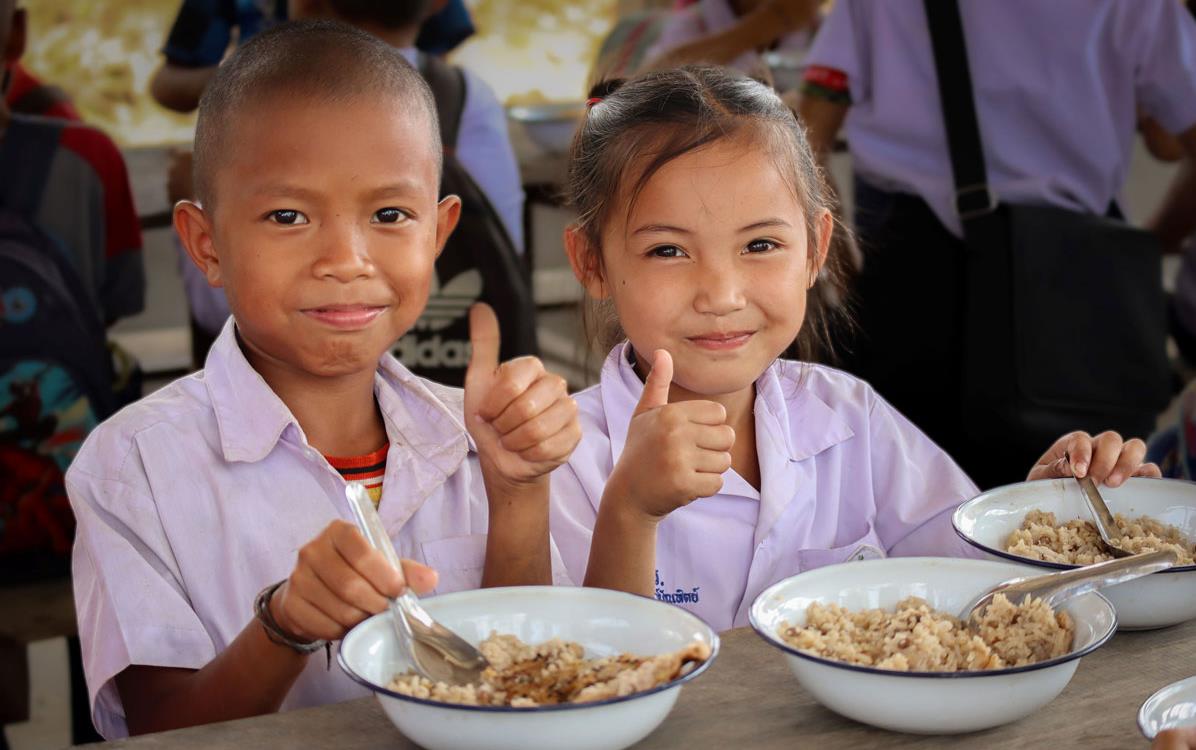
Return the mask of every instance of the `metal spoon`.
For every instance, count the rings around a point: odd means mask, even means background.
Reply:
[[[417,672],[435,682],[460,685],[479,682],[482,671],[488,666],[487,660],[475,647],[433,619],[421,605],[409,587],[398,598],[388,600],[396,636],[408,654]],[[345,491],[359,528],[371,545],[382,553],[390,564],[399,569],[400,560],[371,499],[363,487],[355,484],[348,484]]]
[[[1089,475],[1082,478],[1076,478],[1086,499],[1095,526],[1101,539],[1104,550],[1115,558],[1123,558],[1134,554],[1119,546],[1119,540],[1123,535],[1114,518],[1100,494],[1095,483]]]
[[[1001,583],[972,600],[961,612],[959,617],[974,631],[978,629],[976,619],[989,604],[997,593],[1003,593],[1015,605],[1029,597],[1041,598],[1052,608],[1076,596],[1170,568],[1178,562],[1178,557],[1173,550],[1158,550],[1094,564],[1075,569],[1045,575],[1015,578]]]

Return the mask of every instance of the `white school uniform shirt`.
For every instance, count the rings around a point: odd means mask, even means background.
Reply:
[[[107,739],[128,735],[125,716],[113,678],[131,664],[196,669],[208,663],[252,621],[254,595],[267,585],[289,576],[300,548],[336,519],[353,520],[340,474],[308,442],[291,412],[247,361],[238,346],[230,320],[211,350],[204,370],[177,381],[118,413],[91,433],[66,475],[66,485],[78,524],[73,556],[74,590],[85,669],[95,725]],[[379,512],[400,556],[429,564],[440,573],[435,594],[480,587],[488,523],[488,506],[476,454],[462,423],[462,392],[417,378],[387,353],[379,361],[374,390],[390,444]],[[316,652],[284,701],[283,709],[330,703],[369,694]],[[554,569],[563,570],[554,547]]]
[[[644,61],[649,61],[695,39],[729,30],[741,21],[728,0],[701,0],[692,6],[672,12],[664,24],[657,39],[644,56]],[[776,46],[778,50],[803,51],[811,45],[812,33],[807,28],[787,34],[779,39]],[[763,61],[761,56],[756,50],[748,50],[727,65],[747,74],[753,74],[768,67]]]
[[[1196,24],[1181,3],[1172,0],[959,0],[990,187],[1004,200],[1104,214],[1119,195],[1128,173],[1137,124],[1136,106],[1174,134],[1196,125]],[[923,0],[836,0],[806,59],[807,65],[845,72],[851,103],[845,126],[855,171],[882,189],[920,195],[950,231],[961,236],[961,225],[953,204],[954,186]]]
[[[950,527],[951,510],[979,492],[954,461],[861,380],[829,367],[778,360],[757,379],[754,413],[762,489],[757,491],[732,469],[724,473],[721,493],[695,502],[668,515],[658,524],[655,598],[675,603],[697,614],[718,631],[745,625],[751,603],[767,586],[800,572],[844,561],[892,555],[974,555]],[[599,384],[577,394],[583,437],[568,463],[553,472],[552,532],[574,582],[583,581],[591,539],[604,486],[625,445],[629,423],[644,387],[628,360],[628,344],[617,346],[604,363]]]

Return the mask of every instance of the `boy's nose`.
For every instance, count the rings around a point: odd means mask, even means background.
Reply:
[[[725,315],[743,308],[746,304],[746,299],[742,276],[732,264],[718,264],[704,267],[697,271],[698,277],[697,293],[694,299],[695,310],[700,313],[718,315]]]
[[[370,277],[374,272],[374,265],[370,256],[364,232],[348,223],[331,222],[325,225],[321,233],[319,254],[313,267],[313,274],[321,278],[332,278],[342,282],[348,282],[358,278]]]

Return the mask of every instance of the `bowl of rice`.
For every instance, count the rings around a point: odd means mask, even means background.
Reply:
[[[1082,658],[1105,643],[1116,630],[1116,615],[1108,600],[1095,591],[1067,601],[1057,612],[1038,599],[1015,603],[999,597],[984,612],[974,633],[954,617],[978,594],[1003,581],[1025,575],[1025,568],[1012,563],[954,558],[895,558],[844,563],[808,571],[775,584],[757,597],[749,613],[752,626],[765,641],[785,653],[789,667],[803,687],[827,708],[854,720],[893,731],[923,734],[950,734],[977,731],[1016,721],[1044,707],[1066,687]]]
[[[479,648],[491,663],[478,683],[462,686],[434,683],[413,673],[409,658],[395,637],[389,612],[376,615],[353,628],[342,641],[336,658],[347,675],[374,693],[388,717],[407,738],[430,750],[461,750],[480,747],[516,750],[560,748],[565,737],[570,747],[586,750],[611,750],[628,747],[651,733],[667,716],[685,683],[704,673],[718,653],[718,636],[700,618],[678,607],[630,594],[600,589],[561,587],[517,587],[462,591],[420,601],[432,616]]]
[[[1172,548],[1181,561],[1173,568],[1103,590],[1118,612],[1119,627],[1130,631],[1171,626],[1196,617],[1196,484],[1175,480],[1133,478],[1116,488],[1101,487],[1101,493],[1123,532],[1122,545],[1137,553]],[[960,505],[952,516],[956,534],[991,558],[1012,561],[1043,572],[1073,568],[1109,559],[1099,546],[1096,530],[1077,482],[1066,478],[1014,484],[990,490]]]

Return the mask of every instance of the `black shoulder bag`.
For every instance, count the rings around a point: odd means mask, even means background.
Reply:
[[[1023,444],[1046,446],[1068,430],[1116,430],[1126,436],[1147,436],[1170,395],[1164,296],[1161,283],[1161,248],[1153,235],[1114,218],[1053,207],[1001,202],[988,185],[958,0],[924,0],[932,43],[955,186],[955,205],[962,222],[967,253],[964,416],[972,439],[1012,438]]]

